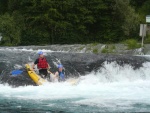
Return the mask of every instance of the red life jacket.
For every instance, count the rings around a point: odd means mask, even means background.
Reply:
[[[48,64],[46,58],[40,58],[38,59],[39,61],[37,65],[38,69],[47,69],[48,68]]]

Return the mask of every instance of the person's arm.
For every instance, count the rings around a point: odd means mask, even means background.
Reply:
[[[33,71],[34,69],[34,67],[37,63],[38,65],[38,59],[36,59],[36,60],[33,64],[31,68]]]
[[[48,69],[50,69],[51,68],[49,64],[48,65]]]
[[[35,64],[33,64],[31,68],[32,72],[34,69]]]

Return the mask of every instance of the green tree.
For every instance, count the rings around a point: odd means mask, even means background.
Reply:
[[[7,12],[5,15],[0,16],[0,34],[1,32],[3,39],[2,37],[2,41],[1,43],[5,45],[18,45],[20,42],[21,31],[20,28],[15,21],[12,15],[11,17]]]
[[[0,26],[0,31],[4,37],[3,42],[5,44],[19,45],[18,44],[26,45],[35,44],[33,45],[44,44],[62,44],[85,43],[89,43],[93,42],[108,43],[116,42],[125,40],[127,38],[132,37],[136,37],[138,33],[139,27],[139,21],[144,21],[145,17],[148,13],[149,9],[149,0],[90,0],[0,0],[0,21],[1,19]]]
[[[0,0],[0,14],[3,14],[7,12],[8,10],[7,11],[8,5],[8,0]]]
[[[123,32],[124,30],[124,35],[127,36],[132,36],[133,33],[137,32],[137,28],[139,25],[140,20],[139,15],[135,13],[135,11],[129,4],[129,0],[115,0],[116,3],[114,7],[115,11],[117,12],[119,17],[118,19],[121,21],[122,21],[122,25],[121,25]]]
[[[150,5],[150,0],[147,0],[147,1],[143,3],[143,4],[139,10],[140,15],[141,19],[142,24],[143,23],[147,22],[145,21],[146,19],[145,20],[146,16],[146,15],[150,15],[150,7],[149,3]]]

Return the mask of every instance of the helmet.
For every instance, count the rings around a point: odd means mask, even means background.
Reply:
[[[60,64],[59,63],[58,68],[62,68],[64,66]]]
[[[44,53],[41,51],[38,52],[39,56],[40,55]]]

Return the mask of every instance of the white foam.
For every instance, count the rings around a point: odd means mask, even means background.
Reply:
[[[126,109],[126,107],[130,107],[130,104],[136,103],[137,102],[142,103],[146,103],[150,104],[150,74],[149,70],[150,66],[150,63],[145,63],[142,68],[141,68],[137,70],[133,70],[131,66],[127,65],[123,67],[121,67],[114,62],[115,63],[109,63],[111,64],[104,63],[104,68],[100,70],[96,73],[93,72],[87,75],[80,78],[80,80],[79,84],[75,85],[71,85],[71,84],[67,82],[61,83],[48,83],[41,86],[23,86],[15,88],[13,88],[7,85],[4,85],[0,84],[0,97],[3,98],[11,98],[22,99],[29,100],[27,99],[40,100],[51,100],[68,99],[72,99],[72,103],[79,105],[84,104],[82,105],[96,106],[100,106],[115,107],[120,106],[122,109]],[[76,99],[79,98],[81,99]]]
[[[40,49],[36,50],[23,48],[24,49],[12,48],[4,48],[6,49],[2,48],[4,49],[0,49],[1,51],[5,50],[9,51],[22,52],[22,51],[27,52],[36,52],[40,51],[47,52],[53,52],[55,51],[44,49]]]
[[[31,47],[30,49],[24,48],[21,49],[17,48],[0,48],[0,51],[9,51],[22,52],[33,52],[37,53],[38,51],[42,51],[46,54],[47,53],[57,52],[61,52],[68,53],[68,51],[65,51],[61,50],[55,51],[48,49],[39,49],[33,50]]]

